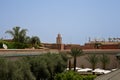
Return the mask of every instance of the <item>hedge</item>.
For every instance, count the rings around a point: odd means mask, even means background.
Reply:
[[[65,72],[57,74],[56,75],[54,79],[57,80],[95,80],[93,79],[97,76],[95,75],[80,75],[79,73],[72,71],[68,71],[66,72]]]

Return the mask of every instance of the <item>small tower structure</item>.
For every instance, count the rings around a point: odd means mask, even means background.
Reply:
[[[56,38],[57,49],[58,48],[60,50],[64,50],[64,44],[62,44],[62,39],[61,34],[58,34]]]
[[[56,40],[56,44],[62,44],[62,39],[61,34],[58,34]]]

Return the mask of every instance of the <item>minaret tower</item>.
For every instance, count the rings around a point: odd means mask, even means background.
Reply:
[[[62,39],[61,34],[58,34],[57,38],[56,39],[56,44],[62,44]]]

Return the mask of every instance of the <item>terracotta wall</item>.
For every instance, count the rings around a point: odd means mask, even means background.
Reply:
[[[56,49],[63,50],[67,50],[72,48],[76,48],[87,49],[96,49],[95,46],[95,44],[93,43],[85,43],[87,44],[80,46],[82,45],[76,44],[55,44],[43,43],[44,47],[51,49]],[[120,48],[119,44],[104,44],[100,46],[99,49],[119,49]]]
[[[119,46],[117,44],[113,44],[111,45],[103,45],[102,44],[101,49],[119,49]]]
[[[81,48],[81,46],[77,44],[65,44],[64,47],[65,51],[66,49],[77,48]]]

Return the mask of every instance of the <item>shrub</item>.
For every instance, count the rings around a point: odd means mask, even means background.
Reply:
[[[24,43],[14,42],[9,44],[9,48],[18,49],[23,49],[28,47],[27,44]]]
[[[3,43],[7,45],[8,49],[22,49],[30,47],[29,46],[29,44],[16,42],[9,42],[0,40],[0,48],[3,48]]]
[[[32,73],[31,73],[29,64],[24,62],[23,60],[13,61],[8,60],[2,57],[0,57],[0,80],[35,80],[35,78]]]
[[[93,75],[80,75],[79,73],[71,71],[66,71],[68,72],[65,72],[57,74],[56,75],[54,78],[56,80],[95,80],[93,79],[97,76]]]
[[[48,79],[46,80],[53,80],[55,75],[55,74],[63,72],[67,66],[67,61],[65,60],[65,56],[63,59],[63,56],[59,54],[53,54],[55,53],[51,54],[49,53],[47,54],[46,54],[34,57],[25,57],[24,59],[30,64],[31,68],[31,70],[33,74],[36,78],[38,80],[42,79],[44,80]]]
[[[95,77],[96,79],[96,75],[85,75],[87,76],[83,76],[83,80],[94,80]]]

